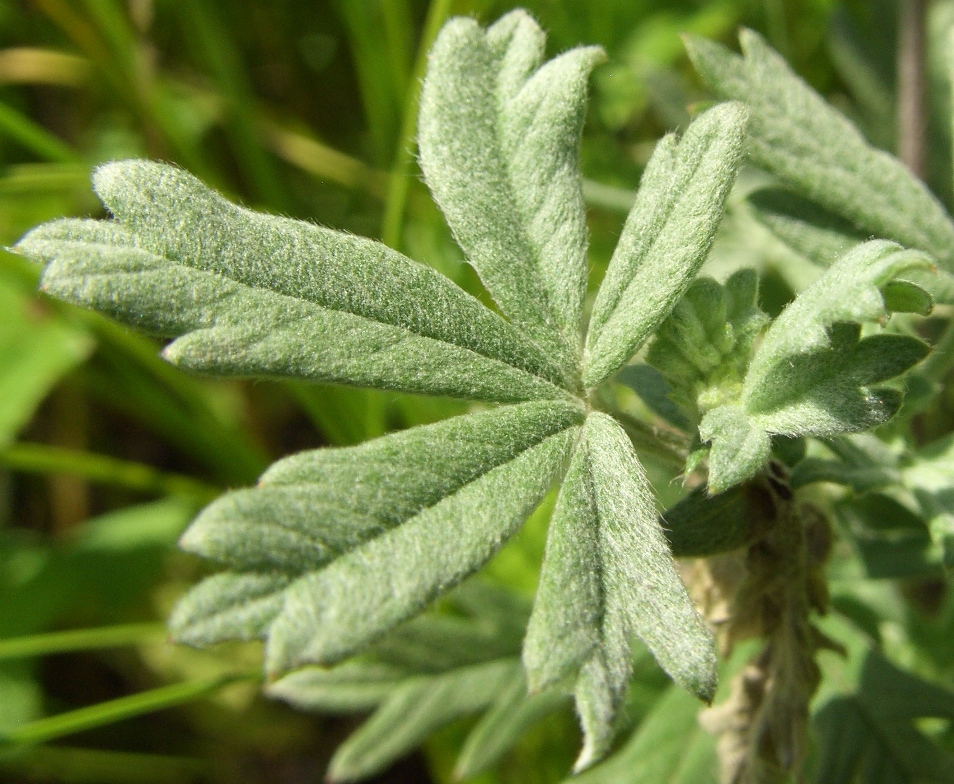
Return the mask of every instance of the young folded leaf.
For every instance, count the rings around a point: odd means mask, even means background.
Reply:
[[[661,373],[670,387],[672,400],[679,404],[692,421],[698,421],[701,413],[725,401],[737,398],[750,358],[753,343],[770,319],[757,306],[758,282],[755,270],[744,269],[736,272],[722,285],[710,278],[703,277],[696,280],[659,328],[646,355],[646,361]]]
[[[686,291],[706,257],[722,215],[726,199],[741,160],[748,112],[738,103],[726,103],[709,110],[691,124],[679,142],[671,135],[660,141],[644,173],[636,202],[631,210],[595,302],[587,336],[583,380],[586,387],[596,385],[618,370],[659,326]]]
[[[752,360],[743,383],[740,403],[716,407],[703,418],[699,429],[702,440],[711,441],[709,488],[715,494],[755,474],[768,458],[770,449],[769,434],[828,436],[846,432],[859,432],[884,423],[899,410],[902,395],[895,389],[871,386],[896,377],[925,357],[929,347],[917,339],[901,335],[881,334],[861,339],[860,322],[886,320],[889,311],[882,290],[900,275],[930,266],[930,260],[921,252],[907,251],[888,241],[872,241],[860,246],[834,264],[824,275],[801,293],[770,326]]]
[[[187,173],[172,167],[143,160],[106,164],[94,173],[94,187],[116,219],[110,222],[67,220],[42,225],[25,236],[14,249],[47,264],[40,286],[49,294],[89,307],[158,334],[178,337],[163,353],[168,360],[191,369],[225,375],[293,377],[478,399],[510,401],[568,396],[558,387],[563,375],[531,343],[506,322],[440,274],[376,242],[297,221],[256,213],[232,205]]]
[[[906,166],[894,157],[869,145],[852,124],[809,87],[756,32],[743,29],[739,36],[744,58],[716,43],[688,35],[685,42],[691,59],[703,78],[721,97],[745,101],[751,112],[748,151],[754,161],[798,189],[801,193],[855,224],[859,229],[932,254],[946,271],[954,272],[954,225],[940,203]]]
[[[612,418],[595,412],[588,416],[554,511],[538,593],[527,631],[523,657],[532,689],[540,689],[568,678],[575,680],[575,697],[585,736],[584,747],[575,767],[580,771],[602,757],[612,741],[612,722],[625,694],[631,671],[631,640],[635,635],[643,640],[664,670],[678,683],[709,702],[716,685],[716,656],[711,632],[695,610],[677,574],[656,513],[650,488],[626,434]]]
[[[429,186],[462,248],[501,309],[555,359],[570,379],[578,380],[582,306],[587,274],[587,237],[578,152],[587,98],[587,80],[590,70],[605,57],[598,47],[575,48],[541,66],[545,34],[527,13],[517,10],[506,15],[485,31],[472,19],[456,18],[443,27],[432,49],[421,97],[418,140],[421,167]]]
[[[892,242],[873,241],[861,245],[838,261],[820,278],[800,294],[771,325],[751,362],[743,387],[743,398],[746,409],[755,412],[767,407],[777,392],[770,376],[797,355],[806,355],[829,348],[831,339],[829,328],[838,322],[884,321],[888,315],[881,289],[896,278],[911,270],[928,269],[931,263],[929,258],[921,253],[905,250]]]

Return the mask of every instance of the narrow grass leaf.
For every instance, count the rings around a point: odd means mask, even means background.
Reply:
[[[339,747],[329,767],[327,778],[332,782],[357,780],[377,773],[397,759],[409,753],[436,730],[457,718],[478,712],[488,706],[507,685],[519,667],[519,661],[510,659],[452,671],[440,675],[419,677],[408,681],[396,690],[367,721]]]
[[[236,682],[254,680],[257,676],[248,672],[221,676],[207,680],[174,684],[127,696],[30,722],[13,729],[0,737],[0,747],[43,743],[83,731],[115,723],[130,718],[181,705],[213,694]]]
[[[580,443],[572,459],[555,508],[538,595],[528,629],[523,658],[533,690],[570,678],[576,679],[575,696],[584,731],[584,747],[576,766],[579,771],[599,759],[610,747],[614,717],[622,702],[632,670],[631,637],[641,637],[664,670],[678,683],[708,702],[716,689],[715,652],[711,633],[694,609],[676,571],[655,510],[650,488],[625,432],[608,416],[596,413],[588,417]]]
[[[742,30],[740,40],[744,56],[735,55],[721,45],[695,37],[686,38],[690,57],[705,81],[722,97],[745,101],[751,111],[749,153],[755,162],[798,189],[801,193],[843,217],[862,230],[932,254],[946,271],[954,272],[954,224],[937,199],[898,159],[867,144],[857,128],[798,77],[761,36],[750,30]]]
[[[167,359],[189,369],[228,375],[293,377],[462,397],[507,401],[560,396],[560,374],[538,350],[497,315],[441,275],[373,241],[297,221],[252,212],[229,203],[179,168],[143,161],[125,161],[100,167],[93,178],[96,190],[117,219],[111,222],[65,220],[43,225],[19,241],[17,251],[48,263],[41,284],[49,294],[92,308],[152,332],[177,338],[164,352]]]
[[[5,270],[0,273],[0,367],[4,368],[0,376],[0,447],[9,443],[28,422],[42,401],[60,379],[82,362],[93,350],[95,342],[85,329],[67,322],[41,306],[33,298],[20,290],[12,275],[8,276]]]
[[[463,249],[502,310],[553,356],[572,379],[578,372],[582,307],[587,275],[585,213],[577,154],[585,111],[589,71],[604,58],[599,48],[575,48],[541,66],[545,34],[524,11],[513,11],[485,31],[473,19],[457,18],[445,25],[434,44],[422,92],[418,142],[421,166],[428,184]]]
[[[596,300],[586,341],[584,386],[594,386],[620,368],[663,321],[687,289],[705,259],[722,216],[725,202],[741,160],[748,112],[740,104],[732,102],[715,107],[694,120],[678,143],[672,135],[661,140],[644,174],[635,205],[629,215]]]

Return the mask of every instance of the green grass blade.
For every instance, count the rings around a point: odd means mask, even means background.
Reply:
[[[135,645],[167,636],[166,625],[157,623],[142,623],[107,627],[64,631],[4,639],[0,639],[0,660],[35,657],[58,653],[94,650]]]
[[[0,132],[16,141],[44,160],[61,163],[74,163],[80,160],[79,154],[70,146],[29,118],[6,104],[0,103]]]
[[[273,161],[265,149],[257,124],[258,113],[249,79],[240,54],[211,5],[203,0],[177,4],[188,40],[197,57],[210,72],[227,102],[227,128],[238,164],[256,197],[275,210],[288,210],[289,200]]]
[[[0,465],[8,469],[27,473],[46,474],[65,474],[82,477],[88,481],[151,493],[184,497],[200,503],[211,501],[221,493],[223,489],[196,480],[191,477],[163,472],[145,464],[118,459],[110,456],[43,444],[19,442],[0,450]]]
[[[412,74],[407,87],[396,157],[393,166],[385,204],[382,228],[382,242],[397,249],[401,241],[403,218],[411,181],[411,171],[416,148],[417,122],[421,83],[427,67],[427,55],[439,31],[450,12],[451,0],[431,0]]]
[[[83,731],[115,723],[130,718],[185,704],[213,694],[230,685],[246,681],[257,681],[262,678],[258,671],[231,674],[210,679],[165,686],[30,722],[15,729],[0,737],[0,748],[12,746],[40,744]]]
[[[218,768],[216,762],[205,759],[157,754],[149,754],[54,746],[42,746],[24,749],[0,757],[0,772],[20,776],[17,780],[61,782],[67,784],[185,784],[185,782],[208,781],[212,772]]]

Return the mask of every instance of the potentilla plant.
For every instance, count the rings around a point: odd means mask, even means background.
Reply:
[[[44,264],[42,291],[168,338],[164,358],[185,369],[218,375],[304,379],[462,398],[483,403],[475,412],[346,448],[309,451],[276,462],[254,488],[231,491],[202,511],[180,541],[183,548],[225,566],[182,598],[169,623],[177,641],[202,647],[226,640],[264,640],[269,692],[300,706],[322,710],[378,710],[335,756],[330,777],[351,780],[372,774],[459,715],[487,711],[464,745],[456,773],[465,778],[493,766],[531,723],[572,695],[584,736],[575,770],[586,770],[610,751],[641,644],[677,685],[709,704],[717,687],[717,645],[761,634],[768,645],[745,670],[730,700],[705,714],[706,726],[719,735],[725,781],[775,781],[804,760],[809,701],[818,681],[815,653],[836,645],[812,625],[810,615],[827,608],[823,572],[831,532],[824,514],[793,496],[794,477],[771,455],[780,437],[837,438],[883,425],[903,406],[899,376],[924,358],[929,347],[917,337],[890,330],[892,311],[928,313],[934,297],[949,303],[946,272],[954,258],[954,227],[933,198],[894,160],[871,149],[753,36],[746,40],[756,54],[744,62],[699,40],[691,48],[703,71],[729,98],[657,145],[591,311],[587,306],[587,234],[578,155],[590,70],[604,58],[599,48],[577,48],[543,63],[544,34],[528,15],[517,10],[485,29],[469,18],[449,21],[434,44],[421,97],[418,144],[424,180],[499,311],[488,308],[441,275],[378,242],[233,205],[177,167],[139,160],[108,163],[94,173],[94,185],[112,220],[58,220],[31,231],[15,250]],[[754,159],[879,240],[859,244],[850,231],[829,234],[828,269],[773,321],[758,306],[758,275],[743,269],[722,283],[696,275],[705,261],[747,146]],[[532,604],[469,580],[518,529],[558,484],[537,594]],[[661,518],[633,441],[681,436],[688,480],[701,485]],[[650,427],[616,408],[613,377],[648,344],[645,360],[665,383],[675,415]],[[765,221],[814,230],[806,212],[774,210],[763,197]],[[692,599],[672,557],[719,555],[692,574]],[[598,765],[591,781],[627,780]],[[420,613],[442,596],[451,614]],[[718,566],[737,561],[732,580]]]

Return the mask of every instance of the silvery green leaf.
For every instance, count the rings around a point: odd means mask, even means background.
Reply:
[[[466,780],[489,770],[500,762],[501,758],[518,742],[528,729],[547,715],[567,705],[571,696],[554,688],[529,695],[523,669],[514,673],[509,683],[497,696],[493,704],[469,734],[455,764],[454,773],[457,780]]]
[[[751,111],[749,151],[752,159],[821,205],[843,217],[864,231],[932,254],[946,271],[954,272],[954,224],[936,198],[898,159],[869,145],[854,126],[805,83],[757,33],[745,29],[739,35],[744,57],[736,55],[720,45],[694,36],[686,39],[690,57],[705,81],[722,97],[745,101]]]
[[[562,487],[553,516],[539,588],[524,647],[524,660],[532,690],[537,690],[567,679],[575,682],[575,698],[584,731],[584,747],[575,767],[584,769],[605,754],[611,742],[613,720],[625,694],[631,671],[631,639],[641,637],[664,670],[678,683],[707,701],[712,697],[716,681],[714,645],[710,631],[694,609],[676,571],[656,513],[650,488],[625,432],[607,415],[592,413],[588,418]]]
[[[856,228],[853,224],[795,192],[779,188],[762,188],[749,195],[747,200],[757,218],[784,242],[799,253],[819,266],[828,267],[852,248],[868,239],[870,235]]]
[[[596,299],[586,341],[583,385],[594,386],[623,366],[667,316],[689,286],[706,257],[722,215],[726,199],[741,160],[748,114],[741,104],[733,102],[714,107],[692,122],[680,141],[670,135],[660,141],[644,173],[640,188]]]
[[[280,573],[265,571],[231,572],[227,571],[209,577],[193,588],[179,601],[169,618],[168,623],[172,636],[179,641],[190,645],[203,646],[227,640],[249,640],[263,638],[271,623],[281,610],[284,592],[294,578]]]
[[[846,432],[859,432],[883,424],[899,410],[903,396],[897,389],[874,386],[898,376],[923,359],[929,351],[928,345],[915,338],[892,334],[880,334],[859,340],[860,324],[837,324],[830,330],[831,342],[827,350],[792,356],[786,365],[778,365],[766,379],[762,388],[746,399],[747,411],[754,421],[770,432],[779,434],[825,436]]]
[[[857,229],[849,222],[790,191],[766,187],[750,195],[748,201],[758,219],[793,250],[820,266],[827,267],[869,237],[869,233]],[[912,269],[903,273],[905,281],[893,281],[889,286],[909,282],[926,291],[934,301],[944,304],[954,304],[954,275],[933,267],[929,269]],[[888,308],[895,311],[926,313],[931,308],[923,293],[914,292],[916,304]]]
[[[264,475],[258,488],[230,493],[210,505],[185,533],[180,544],[187,550],[224,561],[242,574],[285,579],[277,604],[269,597],[270,625],[257,615],[255,630],[267,637],[267,667],[274,673],[309,663],[328,664],[349,656],[424,608],[430,601],[481,566],[513,532],[539,502],[560,470],[582,414],[577,406],[556,402],[532,402],[465,416],[387,436],[356,447],[320,450],[282,460]],[[238,612],[230,582],[219,595],[216,576],[189,593],[172,616],[173,634],[183,641],[204,645],[223,638],[207,619]]]
[[[292,672],[265,687],[265,691],[270,696],[284,701],[300,709],[319,712],[362,712],[374,709],[394,693],[408,677],[407,671],[397,667],[377,662],[351,661],[329,669],[318,667],[306,667]]]
[[[502,319],[438,273],[372,241],[298,221],[251,212],[231,204],[180,169],[146,161],[127,161],[101,166],[94,175],[94,187],[116,219],[108,222],[66,220],[45,224],[26,235],[15,248],[22,254],[48,263],[40,285],[47,293],[104,313],[148,331],[177,338],[163,352],[167,359],[189,369],[228,375],[293,377],[471,398],[508,401],[565,396],[557,387],[563,375],[539,350]]]
[[[398,758],[410,752],[436,730],[457,718],[478,712],[488,706],[505,689],[519,669],[519,660],[509,659],[459,669],[438,675],[424,676],[408,679],[389,696],[372,716],[337,749],[329,767],[327,779],[333,782],[358,780],[378,772]]]
[[[456,18],[446,24],[435,41],[422,91],[418,140],[421,166],[426,180],[462,248],[501,309],[536,342],[555,357],[570,379],[578,380],[582,303],[586,285],[586,223],[577,151],[585,112],[589,71],[604,58],[601,48],[575,48],[541,66],[545,34],[524,11],[512,11],[485,31],[474,19]]]

